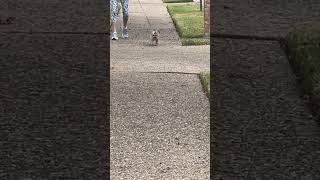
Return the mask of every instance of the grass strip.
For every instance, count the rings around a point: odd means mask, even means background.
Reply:
[[[206,72],[208,71],[204,72],[200,72],[199,75],[200,80],[205,91],[208,96],[210,96],[210,72]]]
[[[210,43],[209,39],[204,38],[204,19],[203,12],[200,11],[200,6],[194,3],[171,3],[166,5],[169,13],[170,14],[175,25],[177,31],[179,35],[182,40],[182,44],[185,45],[206,45]]]
[[[315,116],[320,120],[320,30],[304,30],[302,31],[298,31],[290,33],[286,38],[286,49],[289,60],[292,66],[294,71],[298,77],[303,89],[303,91],[306,97],[309,97],[309,101]]]

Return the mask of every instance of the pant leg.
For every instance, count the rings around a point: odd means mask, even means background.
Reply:
[[[124,18],[128,18],[129,17],[128,6],[129,0],[122,0],[122,8],[123,16]]]
[[[110,0],[111,12],[111,19],[112,23],[115,23],[118,19],[118,0]]]

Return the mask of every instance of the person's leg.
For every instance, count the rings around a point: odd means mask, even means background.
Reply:
[[[123,26],[126,27],[127,27],[128,18],[129,18],[128,6],[129,0],[122,0],[122,4],[123,18]]]
[[[111,28],[113,32],[112,36],[112,40],[116,40],[118,39],[117,34],[116,26],[115,23],[117,22],[118,18],[118,1],[116,0],[110,0],[111,12],[112,10],[111,19],[112,23],[111,24]]]
[[[128,6],[129,0],[122,0],[122,4],[123,20],[123,36],[124,38],[128,38],[128,34],[127,25],[129,17]]]

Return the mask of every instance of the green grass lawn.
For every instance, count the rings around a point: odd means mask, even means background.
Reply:
[[[182,44],[185,45],[200,45],[209,44],[210,42],[208,38],[204,38],[204,19],[203,12],[200,11],[200,6],[194,3],[168,3],[167,5],[168,11],[172,18],[177,30],[179,35],[182,40]]]
[[[199,77],[204,89],[208,96],[210,96],[210,72],[201,72],[199,75]]]
[[[287,53],[291,64],[293,68],[300,80],[304,93],[311,98],[310,100],[312,108],[319,120],[320,120],[320,30],[309,30],[307,31],[303,31],[291,33],[287,36]]]

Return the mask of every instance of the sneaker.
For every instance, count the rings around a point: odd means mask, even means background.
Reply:
[[[122,35],[124,39],[127,39],[128,37],[128,29],[127,28],[123,28],[122,31]]]
[[[113,32],[112,39],[113,40],[118,40],[117,32]]]

